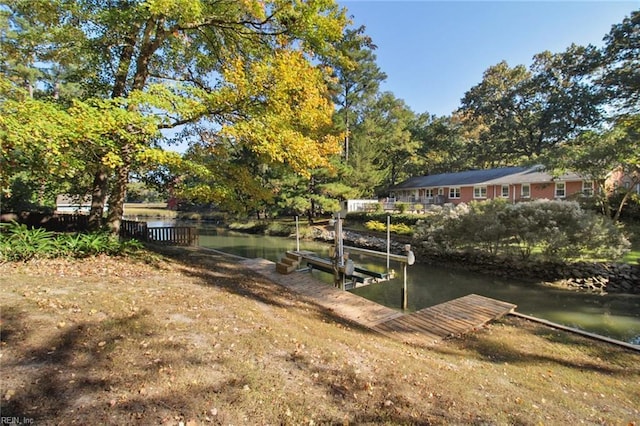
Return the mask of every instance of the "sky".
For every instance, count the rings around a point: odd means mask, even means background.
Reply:
[[[640,0],[628,1],[437,1],[422,0],[406,1],[338,0],[339,4],[347,9],[355,27],[363,25],[376,46],[377,65],[388,75],[380,90],[392,92],[397,98],[403,99],[414,112],[434,114],[438,116],[449,115],[458,108],[465,92],[481,82],[483,73],[487,68],[504,60],[512,67],[521,64],[529,67],[535,54],[548,50],[553,53],[563,52],[570,44],[604,46],[603,39],[612,26],[619,23],[633,11],[640,9]]]

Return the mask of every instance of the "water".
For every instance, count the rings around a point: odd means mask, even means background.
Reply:
[[[407,268],[408,311],[414,311],[473,293],[516,304],[518,312],[627,342],[640,345],[640,295],[595,295],[550,287],[538,282],[499,278],[466,271],[429,265],[415,264]],[[200,232],[200,245],[249,258],[264,258],[275,262],[288,250],[296,249],[295,239],[254,235],[202,228]],[[393,263],[389,266],[397,272],[397,278],[391,281],[358,288],[350,291],[361,296],[394,309],[401,309],[402,269],[399,263]],[[359,256],[351,256],[355,263],[373,270],[385,271],[385,260]],[[314,251],[326,257],[329,245],[316,242],[300,241],[300,249]],[[314,276],[328,283],[332,283],[332,275],[314,270]]]

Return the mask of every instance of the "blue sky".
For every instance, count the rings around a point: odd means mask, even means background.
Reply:
[[[339,4],[348,9],[348,14],[353,16],[354,26],[365,25],[367,33],[378,47],[375,52],[378,58],[378,66],[389,76],[381,88],[404,100],[414,112],[440,115],[448,115],[458,107],[465,92],[482,80],[482,74],[489,67],[505,59],[511,67],[520,64],[529,67],[535,54],[548,50],[555,53],[564,51],[570,44],[602,46],[604,37],[614,24],[619,23],[634,10],[640,9],[640,0],[631,1],[402,1],[339,0]]]

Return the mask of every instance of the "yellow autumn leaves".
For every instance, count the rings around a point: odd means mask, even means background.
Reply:
[[[222,72],[230,99],[226,100],[233,104],[246,106],[246,119],[223,125],[221,134],[247,147],[270,162],[286,164],[298,173],[308,176],[311,169],[326,166],[328,156],[340,152],[339,135],[331,134],[330,130],[334,108],[327,92],[324,73],[321,68],[313,66],[300,51],[280,49],[273,56],[253,62],[238,57],[230,60]]]

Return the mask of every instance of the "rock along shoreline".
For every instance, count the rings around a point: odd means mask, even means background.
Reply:
[[[604,294],[613,293],[640,294],[640,265],[606,262],[581,262],[565,263],[561,262],[527,261],[511,258],[498,258],[476,253],[463,252],[442,254],[429,250],[413,241],[412,249],[416,256],[416,260],[421,263],[444,266],[451,266],[495,276],[539,280],[553,286]],[[344,243],[356,247],[386,251],[387,239],[350,230],[344,230]],[[321,227],[314,227],[314,239],[325,241],[334,241],[333,230]],[[403,253],[405,245],[411,241],[405,237],[392,236],[391,253]]]

